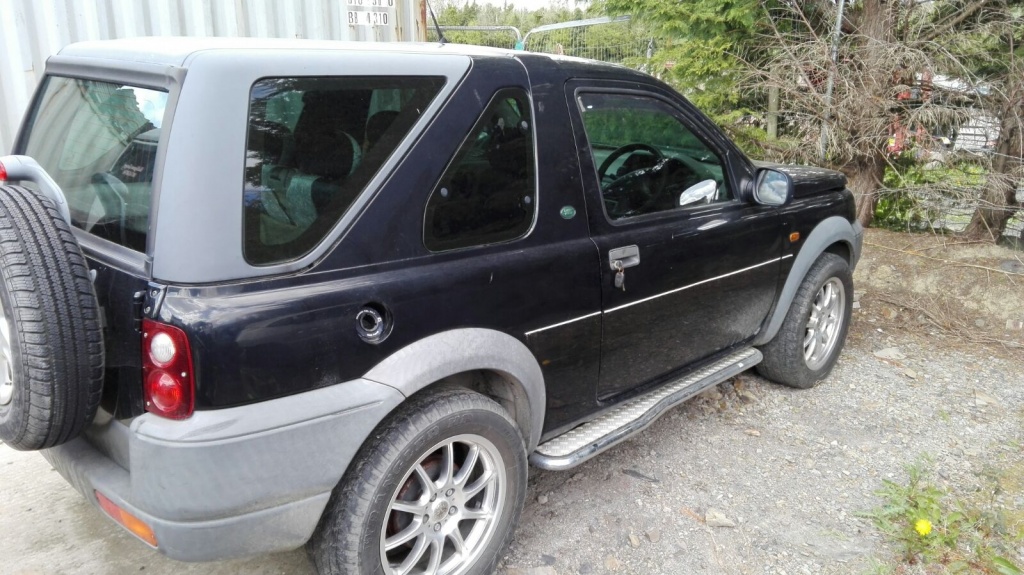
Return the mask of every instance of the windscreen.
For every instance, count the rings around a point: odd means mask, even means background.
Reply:
[[[23,153],[35,159],[61,187],[67,199],[74,226],[102,238],[141,252],[145,252],[150,212],[154,167],[167,99],[165,92],[115,83],[51,76],[45,80],[27,128],[27,139]]]

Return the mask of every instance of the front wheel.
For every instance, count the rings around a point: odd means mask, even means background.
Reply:
[[[527,472],[525,446],[516,424],[501,406],[482,395],[464,390],[446,390],[412,398],[371,436],[336,489],[308,548],[319,573],[333,575],[345,573],[400,575],[412,573],[457,575],[493,573],[500,554],[511,538],[525,500]]]
[[[851,320],[853,288],[852,275],[847,261],[835,254],[824,253],[810,269],[793,300],[783,324],[773,340],[761,348],[764,358],[756,370],[765,377],[788,386],[804,389],[812,387],[829,374],[837,361],[846,338]]]

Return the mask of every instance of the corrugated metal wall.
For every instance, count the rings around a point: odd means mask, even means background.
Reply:
[[[425,40],[424,0],[0,0],[0,156],[9,153],[29,99],[43,72],[46,59],[68,44],[79,41],[144,36],[238,36],[375,41],[394,41]]]

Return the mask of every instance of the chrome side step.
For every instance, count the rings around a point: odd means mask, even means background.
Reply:
[[[529,459],[534,466],[549,470],[563,470],[572,468],[606,450],[646,428],[667,411],[709,387],[727,380],[759,363],[763,357],[757,349],[747,348],[734,353],[715,363],[626,402],[595,419],[574,428],[538,446]]]

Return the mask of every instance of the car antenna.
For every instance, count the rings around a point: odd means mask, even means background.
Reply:
[[[442,29],[439,25],[435,14],[428,0],[425,4],[426,4],[434,25],[439,39],[439,42],[443,45],[448,43],[448,41],[444,35]]]

